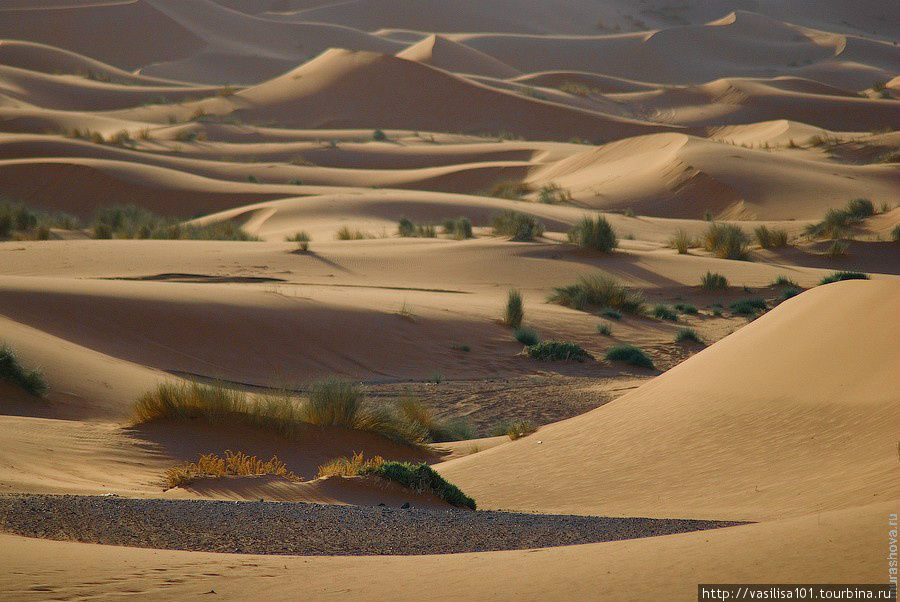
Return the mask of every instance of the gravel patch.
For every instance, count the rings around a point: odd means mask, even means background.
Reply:
[[[204,500],[172,500],[85,496],[19,495],[0,496],[0,530],[31,537],[151,548],[236,553],[308,555],[415,555],[539,548],[645,537],[744,524],[735,522],[665,519],[591,517],[568,515],[547,515],[489,511],[402,509],[383,507],[362,507],[280,502],[239,502]]]

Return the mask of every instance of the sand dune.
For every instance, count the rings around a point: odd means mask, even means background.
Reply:
[[[892,368],[877,359],[888,356],[896,335],[897,283],[851,282],[825,286],[806,292],[634,392],[588,414],[544,428],[538,434],[476,456],[454,460],[440,467],[444,476],[479,494],[487,506],[547,511],[658,515],[684,514],[760,520],[848,508],[892,499],[896,454],[894,426],[899,418],[892,390]],[[864,353],[845,344],[852,336],[869,341]],[[846,322],[846,315],[867,315],[866,321]],[[866,466],[850,475],[847,466]],[[717,482],[714,491],[703,485],[713,479]],[[848,373],[866,376],[846,379]],[[802,367],[792,360],[803,357]]]
[[[510,78],[519,75],[518,71],[493,58],[439,35],[433,35],[409,47],[396,55],[401,58],[431,65],[447,71],[462,73],[468,73],[500,78]]]

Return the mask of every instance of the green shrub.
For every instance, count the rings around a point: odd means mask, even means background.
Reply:
[[[501,236],[509,236],[514,241],[524,242],[531,241],[538,237],[542,236],[544,232],[544,226],[533,216],[510,210],[505,210],[494,217],[492,225],[494,234]]]
[[[597,333],[606,336],[611,336],[611,327],[607,324],[601,323],[596,326]]]
[[[398,227],[398,234],[402,237],[417,237],[432,238],[436,237],[436,228],[431,225],[417,225],[407,218],[404,217],[400,219]]]
[[[519,200],[525,195],[531,192],[530,186],[523,182],[518,182],[509,180],[505,180],[494,185],[489,192],[489,195],[493,197],[515,200]]]
[[[766,225],[762,225],[754,229],[754,235],[760,247],[765,249],[783,247],[787,245],[788,237],[786,230],[776,228],[770,229]]]
[[[765,300],[761,298],[746,298],[734,302],[729,306],[732,312],[737,315],[755,315],[760,312],[766,310],[767,306]]]
[[[0,380],[9,383],[22,389],[33,396],[41,397],[45,394],[49,387],[41,371],[34,369],[29,370],[23,367],[14,351],[3,343],[0,347]]]
[[[373,140],[381,142],[386,141],[388,138],[384,131],[380,129],[376,129],[373,133]]]
[[[798,287],[797,283],[787,277],[783,275],[779,275],[773,282],[772,286],[794,287]]]
[[[709,271],[701,277],[701,287],[706,290],[725,290],[728,286],[728,281],[723,275]]]
[[[678,321],[677,313],[665,305],[663,304],[657,304],[652,308],[651,312],[653,316],[659,319],[673,321]]]
[[[593,274],[581,277],[577,283],[564,287],[557,287],[548,300],[555,303],[581,310],[589,306],[597,306],[619,310],[639,315],[643,314],[645,305],[643,294],[626,287],[614,278],[605,274]]]
[[[215,222],[203,225],[181,224],[177,218],[165,218],[133,205],[115,206],[98,209],[93,216],[92,223],[94,238],[101,239],[117,238],[122,239],[211,240],[257,241],[258,237],[246,233],[236,223],[229,221]]]
[[[859,272],[837,271],[828,276],[824,277],[820,282],[820,285],[822,285],[845,280],[869,279],[869,275]]]
[[[821,238],[838,239],[845,238],[849,235],[851,225],[875,214],[875,208],[872,202],[866,199],[855,199],[850,201],[844,209],[829,209],[826,213],[824,219],[820,222],[806,226],[804,231],[806,235],[812,238]]]
[[[874,205],[869,199],[858,198],[847,202],[846,210],[851,220],[860,221],[868,217],[873,216],[876,212]]]
[[[476,510],[476,503],[472,498],[467,496],[456,486],[448,482],[429,466],[423,463],[416,464],[404,462],[387,461],[367,473],[396,482],[405,487],[421,493],[430,493],[454,506]]]
[[[780,299],[784,301],[797,295],[803,291],[799,289],[794,287],[788,287],[783,290]]]
[[[581,362],[587,360],[594,359],[591,355],[577,344],[569,342],[554,341],[550,340],[537,343],[527,347],[527,353],[532,358],[544,361],[567,361],[571,360]]]
[[[618,240],[614,231],[610,224],[603,216],[598,216],[595,221],[588,216],[584,216],[579,222],[568,234],[568,240],[582,248],[606,252],[610,252],[618,246]]]
[[[704,249],[713,253],[717,258],[743,260],[747,258],[748,244],[747,236],[738,226],[729,224],[711,224],[704,235],[703,240]]]
[[[537,344],[541,340],[538,334],[534,329],[528,328],[519,328],[514,331],[514,338],[519,342],[526,346]]]
[[[702,343],[702,340],[699,336],[696,331],[690,328],[681,328],[677,331],[675,339],[676,343],[686,343],[684,342]]]
[[[605,309],[600,312],[601,317],[602,316],[619,322],[622,318],[622,314],[614,310],[610,309]]]
[[[443,227],[443,232],[448,235],[458,240],[473,238],[473,233],[471,221],[466,217],[460,217],[458,218],[445,220]]]
[[[653,361],[640,349],[631,345],[618,345],[609,349],[605,354],[605,358],[610,361],[619,361],[640,367],[654,369]]]
[[[679,303],[674,306],[676,310],[680,311],[685,314],[696,315],[699,313],[696,306],[689,304]]]
[[[519,328],[524,317],[523,299],[520,291],[513,289],[509,289],[507,297],[507,303],[505,309],[504,320],[504,324],[512,328]]]

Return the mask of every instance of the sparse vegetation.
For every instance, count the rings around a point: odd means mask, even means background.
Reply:
[[[611,328],[609,324],[601,323],[596,326],[597,333],[606,336],[611,336]]]
[[[603,273],[582,276],[577,283],[564,287],[557,287],[548,300],[555,303],[581,310],[591,306],[596,306],[618,310],[639,315],[643,314],[645,306],[644,298],[642,293],[628,288],[612,277]]]
[[[47,240],[50,235],[50,228],[73,230],[79,227],[78,219],[65,213],[50,213],[32,209],[22,203],[0,197],[0,239],[9,238],[14,238],[22,240]]]
[[[605,354],[605,358],[610,361],[618,361],[627,363],[636,366],[646,368],[653,369],[654,365],[652,361],[640,348],[630,345],[618,345],[609,349]]]
[[[336,240],[361,240],[374,238],[372,235],[359,229],[351,229],[347,226],[342,226],[335,235]]]
[[[372,137],[374,141],[383,142],[389,140],[385,132],[380,129],[375,129]]]
[[[699,336],[696,331],[690,328],[681,328],[676,332],[675,343],[702,343],[702,340]]]
[[[528,328],[518,328],[513,333],[516,340],[526,346],[537,344],[541,340],[538,334],[534,329]]]
[[[793,287],[788,287],[783,290],[779,300],[784,301],[797,295],[803,291],[801,289]]]
[[[710,291],[715,290],[724,290],[728,288],[728,280],[721,274],[708,271],[708,272],[701,277],[701,287],[706,290]]]
[[[729,224],[711,224],[704,235],[703,242],[704,249],[713,253],[717,258],[743,260],[747,258],[748,244],[747,236],[738,226]]]
[[[805,226],[804,233],[811,238],[827,238],[836,240],[846,238],[850,235],[852,225],[875,214],[875,208],[872,202],[866,199],[854,199],[849,202],[844,209],[828,209],[822,221]]]
[[[219,478],[229,476],[251,476],[276,475],[295,482],[303,481],[300,477],[287,469],[286,465],[275,456],[268,461],[262,461],[255,456],[251,456],[241,452],[234,452],[226,450],[223,458],[213,453],[200,456],[197,462],[185,463],[168,469],[165,475],[166,489],[188,485],[201,478]]]
[[[693,239],[683,230],[679,229],[669,240],[668,243],[669,247],[676,249],[679,254],[687,254],[688,250],[693,244]]]
[[[312,240],[310,235],[305,231],[299,231],[285,239],[289,242],[297,242],[297,250],[303,253],[309,253],[309,244]]]
[[[736,301],[730,304],[730,308],[734,315],[753,316],[767,309],[767,305],[764,299],[756,297],[758,298],[747,298]]]
[[[543,235],[544,231],[544,226],[534,216],[510,210],[506,210],[496,215],[493,219],[493,234],[501,236],[509,236],[513,241],[524,242],[531,241]]]
[[[764,225],[762,225],[754,229],[754,235],[759,246],[765,249],[774,248],[778,248],[786,246],[788,242],[788,236],[786,231],[782,229],[776,228],[771,229]]]
[[[900,224],[896,224],[891,231],[891,240],[894,242],[900,242]]]
[[[613,229],[607,220],[602,216],[597,216],[596,220],[585,215],[578,223],[568,234],[568,240],[582,248],[606,252],[610,252],[618,246],[618,240]]]
[[[798,287],[799,285],[791,279],[783,275],[779,275],[772,283],[773,286],[792,287]]]
[[[404,217],[400,219],[398,226],[398,232],[399,236],[403,237],[436,238],[436,228],[432,225],[415,224],[409,219]]]
[[[849,247],[848,243],[844,241],[840,240],[834,240],[825,251],[824,254],[830,258],[835,258],[840,257],[846,255]]]
[[[867,274],[859,272],[841,271],[837,271],[828,276],[824,277],[820,282],[820,285],[822,285],[845,280],[866,280],[870,278]]]
[[[519,200],[525,195],[532,191],[531,187],[524,182],[520,182],[509,180],[504,180],[494,185],[490,190],[488,194],[493,197],[515,200]]]
[[[325,478],[333,476],[349,477],[369,474],[378,468],[384,463],[384,459],[380,455],[366,460],[362,452],[357,452],[351,458],[341,457],[333,459],[318,467],[316,478]]]
[[[512,328],[519,328],[524,318],[524,309],[523,298],[520,291],[513,289],[509,289],[507,296],[507,302],[505,307],[504,320],[504,324]]]
[[[652,308],[651,312],[653,316],[659,319],[664,320],[673,321],[677,321],[678,317],[676,312],[667,306],[663,304],[657,304]]]
[[[697,307],[691,304],[679,303],[674,306],[676,310],[680,311],[685,314],[696,315],[699,313]]]
[[[470,219],[466,217],[460,217],[458,218],[445,220],[443,226],[443,233],[457,240],[461,240],[473,238],[473,234],[472,225]]]
[[[617,321],[619,321],[622,319],[622,315],[620,312],[610,309],[605,309],[600,311],[600,315],[607,318]]]
[[[463,419],[455,419],[445,422],[437,420],[429,409],[418,400],[408,397],[403,397],[395,402],[398,413],[403,420],[412,427],[420,430],[422,440],[435,443],[472,439],[475,435],[471,425]]]
[[[516,440],[531,434],[537,430],[533,423],[527,420],[518,420],[505,425],[505,434],[512,440]]]
[[[13,349],[5,344],[0,344],[0,381],[9,383],[22,389],[33,396],[40,397],[46,393],[49,387],[43,373],[37,369],[27,369],[23,367]]]
[[[582,362],[593,359],[594,357],[576,343],[548,340],[531,345],[526,348],[527,355],[535,359],[545,361],[573,361]]]
[[[573,199],[570,191],[561,187],[553,182],[540,188],[538,192],[538,200],[540,203],[553,204],[572,201]]]
[[[96,239],[138,239],[258,241],[258,237],[246,233],[236,224],[228,220],[201,225],[182,223],[178,219],[163,217],[133,205],[102,208],[96,211],[92,220],[92,229]]]

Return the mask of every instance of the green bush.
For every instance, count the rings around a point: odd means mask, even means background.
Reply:
[[[743,315],[747,316],[756,314],[767,309],[767,306],[765,300],[761,298],[746,298],[734,302],[729,306],[732,312],[737,315]]]
[[[828,276],[824,277],[820,282],[820,285],[822,285],[845,280],[865,280],[869,279],[869,275],[859,272],[837,271]]]
[[[567,361],[571,360],[581,362],[592,359],[594,357],[578,345],[570,342],[552,341],[544,341],[527,347],[527,352],[529,356],[535,359],[545,361]]]
[[[514,337],[516,340],[524,345],[529,346],[536,344],[541,340],[538,334],[534,329],[528,328],[519,328],[514,331]]]
[[[14,351],[3,343],[0,347],[0,380],[19,387],[30,394],[39,397],[43,396],[49,387],[42,373],[36,369],[29,370],[23,367]]]
[[[760,247],[767,249],[787,246],[788,236],[786,230],[775,228],[770,230],[766,225],[762,225],[754,229],[754,235]]]
[[[380,129],[376,129],[373,133],[373,140],[381,142],[386,141],[388,138],[384,131]]]
[[[702,340],[699,336],[696,331],[690,328],[681,328],[677,331],[675,339],[676,343],[686,343],[684,342],[702,343]]]
[[[703,238],[704,249],[713,253],[717,258],[743,260],[747,258],[748,244],[747,236],[738,226],[729,224],[710,224]]]
[[[582,276],[577,283],[564,287],[556,287],[548,300],[555,303],[581,310],[589,306],[597,306],[619,310],[639,315],[643,314],[645,306],[644,298],[642,292],[631,290],[612,277],[602,273]]]
[[[607,324],[601,323],[596,326],[597,333],[606,336],[611,336],[611,327]]]
[[[659,319],[673,321],[677,321],[678,318],[677,313],[664,304],[657,304],[652,308],[651,312],[653,316]]]
[[[501,236],[509,236],[513,241],[524,242],[531,241],[543,235],[544,231],[544,226],[533,216],[510,210],[505,210],[494,217],[492,225],[494,234]]]
[[[709,271],[701,277],[701,287],[706,290],[722,290],[727,289],[729,283],[723,275]]]
[[[443,232],[448,235],[458,240],[473,238],[473,233],[471,221],[466,217],[460,217],[458,218],[445,220],[443,227]]]
[[[389,480],[396,482],[405,487],[421,493],[430,493],[454,506],[476,510],[476,503],[472,498],[467,496],[456,486],[448,482],[429,466],[423,463],[416,464],[405,462],[387,461],[369,470],[368,473]]]
[[[640,367],[654,369],[653,361],[640,349],[631,345],[618,345],[609,349],[605,354],[605,358],[610,361],[619,361]]]
[[[519,328],[524,318],[523,298],[519,290],[513,289],[509,289],[507,296],[507,303],[505,309],[504,320],[504,324],[512,328]]]
[[[606,252],[610,252],[618,246],[618,240],[613,229],[607,220],[602,216],[598,216],[595,220],[586,215],[579,222],[568,234],[568,240],[582,248]]]
[[[676,310],[680,311],[685,314],[696,315],[699,313],[696,306],[689,304],[679,303],[674,306]]]

